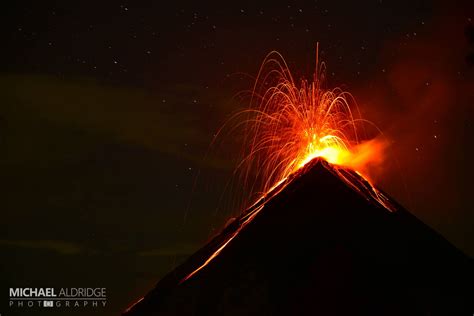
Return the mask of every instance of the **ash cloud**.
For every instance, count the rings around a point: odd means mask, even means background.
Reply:
[[[421,21],[417,29],[398,38],[387,40],[376,62],[380,69],[356,94],[366,117],[375,122],[380,126],[389,142],[383,167],[374,170],[376,182],[393,195],[418,216],[467,252],[473,255],[474,251],[468,241],[474,239],[469,224],[474,220],[468,189],[474,170],[472,166],[473,154],[472,143],[474,115],[473,42],[474,38],[472,20],[468,15],[469,9],[439,7],[438,12],[431,21]]]

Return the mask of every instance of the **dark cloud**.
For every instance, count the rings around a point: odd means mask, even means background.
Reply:
[[[63,255],[77,255],[83,253],[90,252],[82,246],[74,243],[62,241],[52,240],[0,240],[0,246],[4,247],[21,248],[32,249],[36,249],[48,251],[53,251]]]

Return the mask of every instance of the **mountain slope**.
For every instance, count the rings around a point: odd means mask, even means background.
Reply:
[[[125,315],[376,315],[471,315],[474,310],[470,300],[473,296],[473,261],[393,201],[387,201],[393,212],[386,208],[370,195],[372,187],[353,171],[336,168],[317,158],[285,183],[270,196],[227,227],[217,237],[160,281],[141,301],[125,311]],[[219,253],[203,267],[205,262],[220,248]]]

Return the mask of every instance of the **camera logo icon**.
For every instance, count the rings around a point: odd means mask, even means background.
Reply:
[[[43,301],[43,307],[53,307],[53,301]]]

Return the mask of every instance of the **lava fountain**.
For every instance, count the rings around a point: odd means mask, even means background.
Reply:
[[[244,187],[257,198],[243,213],[239,227],[205,262],[184,278],[181,282],[186,281],[211,262],[263,208],[266,202],[285,188],[293,176],[302,170],[306,164],[317,158],[325,160],[332,171],[355,190],[368,198],[377,201],[389,211],[394,210],[388,199],[374,187],[364,174],[367,166],[382,159],[383,142],[375,139],[368,140],[365,136],[367,125],[381,132],[369,121],[362,119],[352,95],[339,88],[328,90],[324,89],[325,64],[319,62],[317,46],[315,71],[313,81],[302,80],[299,85],[295,82],[286,62],[280,53],[273,51],[266,56],[261,66],[251,94],[250,104],[248,108],[235,114],[227,123],[231,125],[233,130],[243,128],[244,140],[243,155],[236,169],[240,174]],[[347,172],[348,168],[356,172]]]
[[[367,177],[368,165],[381,162],[385,143],[378,138],[368,139],[368,132],[381,136],[379,129],[369,121],[362,119],[353,96],[340,88],[324,89],[325,73],[325,64],[319,62],[317,46],[316,53],[316,65],[312,81],[301,80],[298,84],[293,78],[288,66],[280,53],[273,51],[266,56],[260,68],[252,91],[248,108],[235,114],[224,126],[230,126],[232,130],[242,129],[243,143],[242,156],[238,163],[236,170],[244,189],[247,193],[246,200],[255,200],[268,193],[274,187],[314,158],[319,157],[336,166],[348,167]]]

